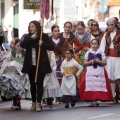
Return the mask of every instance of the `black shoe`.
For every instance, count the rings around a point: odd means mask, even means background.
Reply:
[[[71,106],[74,107],[75,106],[75,102],[71,102]]]
[[[69,103],[66,103],[65,108],[69,108]]]
[[[48,107],[49,105],[49,108],[53,108],[53,103],[51,103],[53,102],[49,103]]]
[[[96,102],[96,106],[99,107],[99,104],[97,103]]]
[[[117,103],[119,103],[119,92],[116,92],[115,101]]]

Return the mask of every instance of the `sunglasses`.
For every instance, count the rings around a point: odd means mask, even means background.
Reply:
[[[99,26],[96,24],[91,24],[91,26]]]

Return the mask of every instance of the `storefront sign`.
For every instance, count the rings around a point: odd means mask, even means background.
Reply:
[[[24,0],[24,9],[40,9],[40,5],[42,0]]]

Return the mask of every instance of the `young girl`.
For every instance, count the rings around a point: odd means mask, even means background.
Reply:
[[[15,49],[11,50],[7,55],[6,58],[7,62],[7,66],[2,69],[2,73],[0,77],[1,87],[0,85],[2,93],[7,97],[10,98],[14,97],[13,98],[13,104],[11,108],[14,109],[21,109],[20,101],[21,97],[22,96],[24,95],[25,97],[25,89],[29,88],[29,84],[28,80],[25,75],[22,74],[21,71],[24,58],[25,54],[25,52],[20,46],[20,41],[21,40],[17,39],[15,41]],[[8,64],[9,61],[9,66]]]
[[[3,68],[4,66],[6,66],[7,60],[5,60],[6,58],[7,53],[8,53],[15,48],[15,39],[12,40],[10,44],[10,49],[6,50],[5,46],[3,45],[3,49],[4,51],[0,51],[0,67]],[[3,63],[3,62],[5,62]],[[1,66],[1,65],[3,65]],[[5,63],[5,64],[4,63]]]
[[[71,47],[74,49],[75,53],[80,51],[82,49],[83,45],[81,42],[81,41],[78,40],[75,35],[71,32],[72,28],[72,23],[68,21],[64,23],[64,32],[60,33],[61,38],[64,38],[69,44],[70,42]]]
[[[51,28],[52,36],[50,38],[51,40],[54,45],[59,47],[61,51],[61,53],[55,52],[54,50],[56,60],[57,68],[56,69],[56,73],[58,80],[61,86],[62,77],[64,76],[62,76],[60,67],[62,63],[62,61],[63,61],[65,57],[65,53],[66,51],[70,46],[70,45],[64,38],[60,36],[60,31],[59,26],[55,25],[54,24]]]
[[[69,102],[71,102],[71,106],[73,107],[75,106],[76,96],[76,77],[78,77],[82,71],[83,69],[83,68],[79,63],[78,64],[74,58],[73,59],[74,54],[72,49],[68,49],[66,52],[66,59],[62,62],[61,69],[62,74],[63,72],[63,77],[61,86],[61,90],[63,95],[63,102],[65,102],[66,103],[65,108],[69,108]],[[78,72],[76,72],[76,68],[78,68]]]
[[[104,67],[107,63],[106,62],[106,57],[104,53],[99,48],[99,41],[97,39],[93,39],[92,41],[91,39],[91,49],[86,53],[84,63],[87,67],[86,71],[84,73],[83,78],[80,85],[80,92],[81,100],[91,101],[90,107],[91,106],[98,106],[99,104],[97,102],[98,100],[103,101],[112,101],[113,99],[110,86],[110,82],[109,82],[107,74],[104,68]]]
[[[57,65],[56,64],[55,55],[53,51],[48,51],[48,55],[50,63],[52,69],[52,73],[50,73],[46,74],[45,78],[44,79],[44,85],[43,83],[44,90],[43,95],[43,99],[46,99],[47,97],[47,103],[50,108],[52,108],[53,104],[52,102],[54,97],[55,98],[62,97],[62,95],[60,87],[58,80],[56,76],[56,69]]]

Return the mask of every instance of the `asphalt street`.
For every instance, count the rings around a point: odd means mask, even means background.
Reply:
[[[68,108],[64,108],[64,104],[57,104],[55,103],[53,108],[52,109],[47,106],[43,106],[43,110],[41,112],[31,111],[29,110],[31,105],[31,101],[22,100],[21,102],[22,106],[22,110],[18,111],[14,110],[11,110],[10,107],[12,103],[11,101],[3,102],[1,100],[0,105],[0,120],[120,120],[120,104],[113,104],[102,102],[98,103],[101,105],[98,107],[88,107],[89,103],[85,102],[81,102],[77,103],[75,107],[73,109],[72,107]]]

